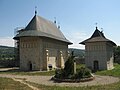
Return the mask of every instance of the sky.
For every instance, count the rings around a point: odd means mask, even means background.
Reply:
[[[70,45],[69,48],[73,48],[84,49],[84,45],[80,45],[79,43],[88,38],[92,35],[95,30],[96,24],[94,23],[97,23],[97,26],[100,31],[104,30],[103,31],[103,32],[108,39],[112,40],[118,45],[120,45],[120,41],[119,37],[120,33],[120,0],[0,0],[0,45],[11,46],[13,47],[14,45],[14,40],[12,39],[14,36],[14,30],[18,27],[26,27],[27,23],[28,24],[35,14],[35,7],[37,7],[37,15],[41,16],[51,21],[52,21],[56,20],[53,18],[56,17],[57,23],[58,24],[59,24],[61,28],[60,29],[67,39],[73,43],[73,45]]]

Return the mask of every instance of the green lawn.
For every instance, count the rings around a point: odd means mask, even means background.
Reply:
[[[64,87],[54,86],[50,86],[36,85],[38,88],[42,88],[44,90],[120,90],[120,82],[117,82],[117,83],[106,85],[94,86],[80,87]],[[118,64],[114,64],[114,69],[110,70],[99,71],[94,74],[101,75],[108,75],[118,77],[120,77],[120,65]],[[79,65],[78,64],[76,68],[78,69],[82,67],[86,67],[85,66],[84,64],[80,65],[82,64]]]
[[[120,82],[118,82],[113,84],[98,86],[93,86],[79,87],[66,87],[52,86],[48,86],[36,84],[35,83],[27,82],[28,83],[31,85],[36,87],[40,89],[41,90],[120,90]],[[4,78],[0,78],[0,90],[32,90],[32,89],[23,84],[20,83],[12,80],[13,79]]]
[[[112,84],[106,85],[94,86],[78,87],[67,87],[53,86],[49,86],[41,85],[33,83],[27,82],[28,83],[36,87],[41,89],[42,90],[120,90],[120,80],[119,82]],[[14,90],[31,90],[30,88],[24,85],[19,83],[20,82],[16,82],[11,79],[4,78],[0,78],[0,90],[9,90],[7,89]],[[4,74],[2,73],[9,74],[24,75],[54,75],[54,71],[44,72],[29,72],[13,71],[9,71],[5,72],[0,72],[0,74]],[[115,68],[111,70],[107,70],[101,71],[96,72],[95,74],[100,75],[108,75],[113,76],[120,77],[120,66],[119,64],[115,64],[114,66]],[[77,65],[77,69],[81,67],[84,67],[84,65]]]
[[[114,65],[114,69],[110,70],[97,71],[95,74],[99,75],[103,75],[110,76],[120,77],[120,64],[115,63]],[[84,64],[80,64],[76,65],[77,70],[78,69],[82,67],[86,67],[85,66]]]
[[[20,75],[31,75],[29,76],[39,75],[50,76],[55,74],[55,71],[41,71],[43,72],[37,71],[27,72],[21,71],[18,69],[13,69],[15,70],[2,71],[0,71],[0,74],[7,74]]]
[[[8,74],[21,75],[33,75],[31,76],[36,75],[41,75],[48,76],[55,75],[55,71],[45,71],[41,72],[37,71],[27,72],[21,71],[18,69],[14,69],[12,70],[4,71],[0,71],[0,74]],[[78,69],[82,67],[86,67],[85,66],[84,64],[78,64],[80,65],[76,65],[77,70]]]
[[[120,77],[120,65],[118,64],[114,64],[114,69],[110,70],[99,71],[94,74],[101,75],[106,75],[109,76],[107,75],[111,76]]]
[[[54,86],[50,86],[40,85],[28,82],[30,83],[30,84],[34,86],[42,89],[43,90],[120,90],[120,80],[119,82],[107,85],[93,86],[79,87],[66,87]],[[120,77],[120,65],[119,64],[115,64],[114,67],[116,67],[112,70],[109,70],[99,71],[94,74],[103,75],[108,75],[113,76]],[[77,69],[82,68],[80,67],[84,67],[84,65],[77,65]]]
[[[76,64],[76,69],[80,69],[81,67],[85,67],[85,64]]]
[[[20,83],[21,82],[18,82],[8,78],[1,78],[0,76],[0,90],[32,90],[32,89],[25,85]]]
[[[43,90],[120,90],[120,82],[114,83],[115,84],[104,85],[96,86],[92,86],[78,87],[67,87],[53,86],[49,86],[41,85],[33,83],[27,82],[30,84],[33,86],[34,86]]]

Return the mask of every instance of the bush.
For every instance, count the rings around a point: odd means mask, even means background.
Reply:
[[[55,78],[63,79],[68,78],[72,78],[72,77],[74,73],[74,59],[73,52],[71,55],[65,63],[65,65],[64,69],[57,69],[55,72]]]
[[[74,75],[73,79],[77,79],[88,78],[92,76],[91,74],[91,70],[87,69],[89,68],[84,68],[82,67],[78,70],[80,71],[76,71],[78,72]]]
[[[78,73],[78,78],[92,77],[91,76],[91,71],[87,68],[81,68],[79,72]]]
[[[53,77],[61,79],[64,77],[64,70],[62,69],[56,69],[55,74],[55,76]]]
[[[91,77],[91,71],[89,69],[82,67],[78,70],[77,69],[77,73],[75,75],[74,72],[74,58],[73,54],[72,54],[65,63],[65,65],[64,69],[57,69],[55,72],[55,76],[53,77],[60,79],[79,79],[89,77]]]

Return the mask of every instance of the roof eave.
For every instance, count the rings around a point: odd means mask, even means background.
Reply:
[[[109,41],[113,46],[117,46],[113,41]]]
[[[63,42],[68,43],[68,45],[74,44],[66,39],[66,42],[65,40],[61,40],[49,37],[46,37],[47,38],[53,39]],[[35,37],[33,36],[16,36],[12,39],[17,40],[19,40],[20,37]],[[40,37],[44,37],[46,36],[37,36]]]
[[[85,44],[84,40],[83,42],[78,43],[84,45],[85,45]]]

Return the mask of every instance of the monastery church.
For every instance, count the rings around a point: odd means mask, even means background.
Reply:
[[[22,70],[26,70],[24,71],[33,70],[46,70],[58,68],[63,68],[64,66],[65,60],[67,60],[68,54],[68,45],[72,44],[69,40],[68,41],[60,30],[60,28],[56,26],[56,24],[37,15],[36,16],[37,12],[35,10],[35,15],[29,23],[24,29],[19,30],[17,35],[13,38],[18,41],[19,47],[18,46],[19,50],[20,66],[21,71]]]
[[[114,58],[113,51],[113,47],[117,45],[112,41],[108,39],[104,36],[103,32],[98,30],[97,26],[96,29],[92,36],[88,39],[80,43],[81,44],[85,45],[85,55],[86,53],[85,59],[85,63],[86,67],[90,68],[90,69],[95,71],[100,70],[108,70],[113,69],[113,62]]]
[[[63,68],[66,60],[67,60],[68,56],[68,45],[73,44],[68,40],[67,40],[60,30],[60,28],[56,26],[56,25],[55,21],[54,23],[50,21],[45,19],[42,17],[38,16],[36,10],[34,16],[27,26],[23,29],[18,30],[18,34],[13,38],[18,41],[18,47],[20,63],[20,69],[23,70],[27,71],[32,70],[48,70],[58,68]],[[113,52],[113,47],[117,45],[116,44],[104,36],[103,32],[99,31],[97,27],[96,28],[96,29],[92,36],[88,39],[80,43],[81,44],[85,45],[85,65],[92,70],[96,71],[97,70],[108,70],[113,69],[113,59],[114,61]]]

